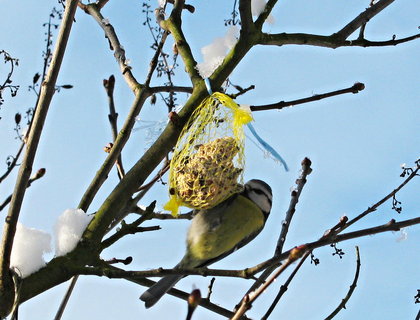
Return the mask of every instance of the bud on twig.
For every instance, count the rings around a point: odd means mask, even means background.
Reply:
[[[44,176],[46,172],[46,169],[44,168],[40,168],[35,175],[35,177],[33,178],[38,179]]]
[[[38,73],[36,73],[33,78],[33,84],[35,85],[38,81],[40,77],[40,74]]]
[[[113,146],[113,143],[109,142],[111,143],[108,143],[105,147],[104,145],[103,149],[106,153],[110,153]]]
[[[191,293],[188,298],[188,311],[187,315],[186,320],[190,320],[192,317],[192,315],[198,305],[200,304],[201,300],[201,293],[199,289],[194,289]]]
[[[157,100],[157,98],[155,94],[153,94],[150,99],[150,101],[151,105],[155,105]]]
[[[20,113],[16,113],[15,116],[15,121],[16,125],[20,125],[19,124],[21,120],[21,114]]]
[[[134,259],[130,256],[126,257],[128,258],[123,259],[113,258],[109,260],[105,261],[109,264],[124,263],[122,264],[126,265],[130,264],[133,260]]]
[[[176,125],[179,121],[179,117],[177,113],[173,111],[171,111],[168,115],[169,119],[172,123]]]
[[[301,245],[292,249],[290,253],[288,258],[290,261],[294,261],[302,257],[305,252],[306,252],[307,246],[305,245]]]
[[[357,93],[360,91],[361,91],[365,89],[365,85],[363,83],[357,82],[353,85],[352,89],[353,89],[352,93],[356,94]]]

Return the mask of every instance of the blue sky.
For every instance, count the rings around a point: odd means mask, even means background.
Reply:
[[[244,87],[254,84],[256,89],[237,99],[239,103],[256,105],[300,98],[347,87],[358,81],[365,83],[367,89],[356,95],[349,94],[279,111],[262,112],[254,114],[256,130],[288,161],[290,172],[286,173],[280,165],[265,157],[251,142],[247,140],[245,179],[260,178],[272,185],[274,195],[273,209],[267,227],[253,243],[212,267],[237,269],[250,266],[271,257],[288,204],[290,189],[298,175],[301,160],[306,156],[312,160],[313,171],[303,192],[286,243],[286,248],[317,239],[344,214],[352,218],[380,199],[402,182],[400,164],[412,165],[419,155],[419,40],[394,47],[329,49],[303,46],[255,47],[231,75],[231,81]],[[58,84],[72,84],[75,88],[55,94],[33,170],[45,167],[48,173],[28,190],[20,220],[27,226],[51,232],[56,219],[65,209],[76,207],[85,189],[106,156],[101,148],[112,139],[107,117],[107,101],[101,80],[116,75],[115,97],[121,125],[134,97],[125,84],[102,31],[92,18],[78,10]],[[323,319],[334,309],[345,295],[353,279],[355,264],[354,245],[360,246],[362,266],[358,286],[347,306],[335,319],[410,319],[414,319],[419,309],[413,298],[419,288],[420,276],[418,256],[420,236],[419,226],[407,228],[408,239],[399,242],[400,233],[387,233],[338,244],[346,253],[342,260],[332,255],[329,247],[314,251],[321,263],[317,268],[307,262],[292,284],[271,318],[306,319]],[[12,135],[14,114],[34,104],[35,96],[26,89],[42,66],[41,52],[44,48],[44,23],[56,1],[0,1],[1,48],[21,60],[13,79],[21,88],[16,98],[7,97],[0,111],[0,127],[2,158],[14,153],[19,145]],[[84,277],[79,281],[63,319],[101,318],[146,319],[182,319],[186,312],[186,303],[169,296],[163,298],[156,307],[146,311],[137,296],[145,289],[124,281]],[[264,27],[267,32],[308,32],[328,35],[338,30],[367,7],[369,1],[289,1],[280,1],[273,13],[277,23]],[[134,261],[129,268],[137,270],[174,266],[183,255],[185,233],[189,222],[181,221],[158,222],[163,230],[128,237],[105,252],[103,258],[134,256]],[[144,80],[153,51],[147,50],[151,40],[149,32],[143,26],[142,1],[109,1],[102,13],[116,29],[138,80]],[[184,30],[196,59],[201,62],[200,48],[226,33],[224,19],[229,17],[231,1],[194,1],[196,13],[184,13]],[[383,40],[416,34],[420,7],[413,1],[396,1],[366,26],[366,37],[371,40]],[[364,221],[357,223],[351,230],[382,224],[393,218],[403,220],[418,216],[418,181],[412,181],[396,198],[402,202],[403,213],[397,216],[388,202]],[[20,319],[47,319],[53,317],[66,287],[61,285],[25,303],[20,310]],[[227,308],[232,308],[252,282],[244,280],[217,279],[212,300]],[[123,154],[127,169],[142,155],[146,147],[144,130],[136,130]],[[284,278],[280,278],[254,306],[248,315],[253,318],[261,318]],[[155,106],[145,105],[141,119],[158,121],[166,118],[166,107],[160,102]],[[94,212],[109,193],[118,179],[113,171],[89,211]],[[187,277],[177,285],[189,292],[193,285],[206,292],[209,278]],[[167,188],[158,185],[144,200],[144,205],[157,198],[159,207],[167,200]],[[16,178],[14,173],[0,188],[1,200],[8,195]],[[194,318],[201,320],[222,318],[199,308]],[[181,85],[190,85],[182,74],[183,65],[181,59],[176,82]],[[179,104],[186,100],[186,95],[178,94]],[[165,49],[170,51],[171,39]],[[5,73],[1,63],[0,76]],[[151,85],[160,84],[155,78]],[[7,167],[3,163],[0,173]]]

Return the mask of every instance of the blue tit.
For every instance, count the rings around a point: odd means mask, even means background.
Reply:
[[[272,191],[269,185],[263,181],[254,179],[246,183],[242,192],[234,195],[213,208],[196,212],[189,228],[186,243],[186,252],[181,261],[177,264],[175,268],[196,268],[205,267],[225,257],[248,243],[258,235],[263,228],[270,213],[272,202]],[[145,302],[146,309],[152,306],[184,276],[180,275],[169,275],[161,279],[141,295],[140,299]]]

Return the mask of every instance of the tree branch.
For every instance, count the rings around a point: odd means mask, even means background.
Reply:
[[[117,124],[118,114],[115,109],[114,96],[113,96],[115,84],[115,78],[112,74],[108,79],[103,79],[103,85],[107,93],[109,109],[109,113],[108,117],[111,127],[112,134],[113,138],[114,143],[118,135],[118,131]],[[116,163],[117,170],[120,180],[125,174],[122,162],[121,152],[118,156]]]
[[[46,171],[44,168],[42,168],[38,170],[35,175],[28,180],[28,183],[26,188],[29,188],[33,182],[43,177]],[[10,194],[0,206],[0,211],[2,211],[10,202],[12,198],[12,194]]]
[[[297,185],[291,193],[291,198],[288,210],[287,210],[285,219],[282,223],[281,231],[279,236],[274,254],[274,256],[279,256],[281,253],[286,239],[290,224],[296,209],[296,206],[299,200],[303,188],[307,181],[306,178],[312,172],[311,166],[311,162],[309,158],[304,158],[301,163],[302,167],[300,177],[296,181]],[[276,263],[264,270],[264,271],[247,291],[248,294],[253,291],[262,284],[266,280],[279,264],[280,263]]]
[[[275,255],[279,255],[282,251],[288,232],[291,221],[296,210],[296,207],[300,197],[302,191],[307,181],[307,177],[312,171],[311,165],[312,163],[310,159],[305,157],[301,163],[302,167],[300,177],[296,181],[296,185],[295,189],[291,193],[291,198],[288,210],[287,210],[285,219],[282,223],[281,233],[278,239],[276,248]]]
[[[420,216],[415,218],[401,221],[397,222],[393,219],[388,222],[388,223],[374,227],[370,228],[363,229],[356,231],[343,234],[335,235],[337,236],[332,235],[311,243],[306,244],[310,250],[330,244],[366,236],[391,231],[398,231],[402,228],[414,225],[420,224]]]
[[[110,23],[109,20],[104,18],[101,14],[99,4],[92,3],[84,7],[85,12],[92,16],[97,22],[104,31],[105,35],[109,42],[110,49],[114,51],[114,55],[120,67],[121,72],[131,90],[135,93],[139,89],[140,85],[137,81],[132,73],[131,69],[125,55],[125,51],[119,40],[114,28]]]
[[[148,86],[150,85],[151,79],[154,72],[157,66],[158,59],[162,52],[162,49],[165,42],[169,33],[166,31],[164,31],[161,38],[160,42],[157,47],[154,55],[150,63],[150,66],[148,74],[146,78],[145,85]]]
[[[4,227],[3,237],[0,252],[2,258],[0,266],[0,301],[2,301],[0,308],[0,316],[7,315],[13,302],[13,290],[10,290],[12,283],[11,277],[9,272],[10,258],[15,233],[21,207],[32,169],[32,167],[43,127],[54,92],[57,78],[65,52],[67,43],[70,33],[78,1],[74,0],[67,3],[57,40],[56,46],[52,58],[50,68],[42,87],[40,97],[35,112],[26,147],[26,152],[19,170],[18,176],[13,195]]]
[[[182,8],[184,1],[176,1],[179,5],[174,7],[170,16],[167,20],[163,21],[163,25],[164,29],[170,32],[175,41],[175,44],[179,53],[180,54],[185,66],[185,69],[189,76],[194,87],[203,80],[199,74],[196,68],[197,63],[193,56],[191,49],[189,45],[181,28],[182,23],[181,20],[181,14]]]
[[[114,165],[130,136],[138,115],[143,107],[145,101],[151,94],[145,89],[141,89],[136,94],[136,96],[132,106],[124,124],[121,129],[107,157],[101,167],[97,172],[94,178],[84,194],[79,204],[79,208],[83,209],[86,212],[99,189],[107,178],[109,173]]]
[[[330,320],[334,318],[341,310],[346,308],[345,306],[351,297],[357,285],[357,281],[358,281],[361,263],[360,262],[360,258],[359,249],[357,245],[356,248],[356,260],[357,265],[356,266],[356,270],[353,282],[351,284],[348,292],[341,302],[337,307],[329,316],[324,319],[326,320]]]
[[[126,209],[118,213],[114,218],[109,228],[109,230],[113,229],[122,219],[126,217],[128,213],[132,212],[137,213],[144,215],[147,213],[147,218],[151,219],[156,216],[156,214],[147,210],[147,208],[141,209],[137,206],[138,202],[143,198],[155,183],[160,180],[162,176],[169,168],[169,162],[167,159],[163,166],[151,181],[144,185],[139,188],[138,193],[134,198],[130,199],[129,203],[127,204]]]
[[[342,46],[349,46],[370,47],[375,47],[394,46],[420,38],[420,33],[411,36],[399,39],[396,39],[395,35],[391,40],[379,41],[370,41],[365,39],[357,38],[356,40],[352,40],[346,41],[344,45]]]
[[[316,101],[327,98],[343,94],[350,93],[356,94],[365,89],[365,84],[357,82],[352,86],[347,88],[329,92],[322,94],[316,94],[310,97],[289,101],[282,101],[272,104],[256,106],[251,106],[251,111],[261,111],[277,109],[282,109],[286,107],[294,106],[300,104]]]
[[[363,13],[360,14],[354,19],[339,31],[332,35],[338,39],[344,40],[348,38],[354,32],[365,24],[372,18],[378,14],[395,0],[380,0],[375,4],[366,9]]]
[[[261,319],[261,320],[265,320],[268,319],[274,309],[280,300],[283,295],[288,289],[288,287],[295,276],[300,269],[303,264],[306,260],[307,258],[310,254],[310,252],[306,252],[293,271],[283,285],[281,286],[279,291],[272,303],[267,311]]]
[[[109,0],[98,0],[96,4],[97,4],[98,8],[101,9],[106,5]]]
[[[268,0],[265,7],[264,11],[260,14],[258,18],[256,19],[255,24],[256,29],[261,30],[263,26],[263,25],[270,14],[272,10],[276,4],[278,0]]]
[[[157,86],[155,87],[150,87],[149,91],[154,94],[154,93],[165,92],[180,92],[192,94],[193,89],[192,87],[180,86]]]
[[[232,84],[234,88],[238,90],[238,92],[234,94],[229,94],[227,95],[233,99],[236,99],[237,97],[246,93],[251,90],[253,90],[255,89],[255,85],[250,85],[249,87],[245,88],[239,87],[241,86],[234,85]]]
[[[209,299],[201,299],[200,304],[198,304],[202,307],[221,315],[227,318],[233,317],[233,312],[224,308],[223,308],[216,304],[211,303]],[[186,301],[188,301],[189,293],[180,290],[175,288],[171,288],[167,293],[168,294]],[[134,279],[128,279],[128,281],[142,285],[142,286],[151,287],[156,282],[145,278],[138,278]],[[118,268],[111,266],[108,267],[111,268],[118,269]],[[249,318],[245,317],[242,319],[246,320]]]
[[[383,198],[360,214],[354,218],[348,221],[340,230],[340,232],[347,228],[361,219],[367,215],[375,211],[376,211],[377,208],[390,199],[398,192],[411,180],[416,176],[418,176],[418,173],[420,169],[420,159],[419,159],[414,163],[416,163],[416,167],[400,185],[395,189]]]
[[[248,310],[252,307],[252,303],[281,275],[292,263],[301,258],[305,251],[305,245],[296,247],[290,251],[287,259],[269,279],[256,290],[248,294],[246,294],[242,301],[242,303],[231,320],[239,320],[245,313]]]
[[[241,22],[241,32],[246,33],[244,34],[250,33],[250,32],[254,27],[254,23],[252,18],[251,7],[251,0],[240,0],[239,3],[239,10]]]
[[[328,36],[300,33],[288,33],[270,34],[262,33],[256,41],[256,44],[281,46],[286,45],[300,45],[315,46],[335,49],[341,47],[368,47],[389,46],[393,46],[419,38],[420,34],[415,35],[397,40],[395,39],[384,41],[370,41],[365,39],[343,40],[332,35]]]
[[[8,163],[8,167],[6,171],[0,178],[0,184],[4,179],[8,178],[7,177],[17,165],[17,162],[24,148],[26,142],[22,141],[17,153],[16,154],[13,158],[12,162],[9,165]]]
[[[152,214],[149,219],[166,220],[177,220],[182,219],[191,220],[193,217],[193,211],[190,211],[190,212],[182,214],[182,213],[175,217],[172,214],[168,213],[157,212]],[[145,210],[137,206],[131,209],[130,212],[140,214],[144,214]]]
[[[115,243],[119,240],[126,235],[130,234],[134,234],[138,232],[153,231],[161,229],[159,226],[155,226],[146,228],[140,228],[139,226],[145,221],[150,219],[153,213],[156,203],[154,200],[146,209],[144,215],[143,215],[130,224],[122,223],[120,229],[113,235],[108,238],[102,242],[101,247],[101,251]]]

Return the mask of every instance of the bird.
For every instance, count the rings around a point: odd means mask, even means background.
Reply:
[[[209,209],[196,210],[187,234],[186,245],[186,252],[184,256],[174,268],[197,268],[206,267],[211,264],[222,259],[250,242],[261,232],[270,213],[272,205],[272,191],[270,186],[266,182],[257,179],[253,179],[244,184],[242,192],[233,195],[214,207]],[[159,280],[140,296],[140,300],[144,301],[146,308],[150,308],[184,276],[182,275],[168,275]]]

